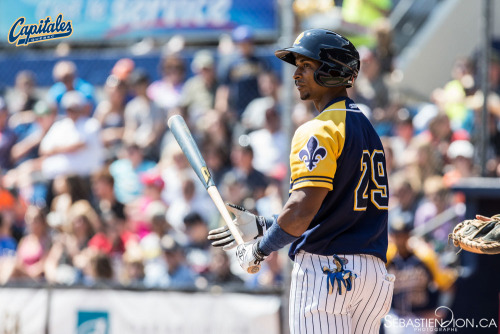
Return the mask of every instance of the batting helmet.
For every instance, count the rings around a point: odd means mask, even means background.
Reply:
[[[353,83],[357,76],[360,66],[360,61],[358,52],[353,44],[346,38],[335,32],[324,29],[311,29],[303,32],[297,37],[292,47],[287,48],[275,51],[275,55],[282,60],[296,66],[295,59],[297,54],[319,61],[323,64],[315,71],[314,76],[315,80],[319,85],[327,87],[334,87],[343,86],[352,87]]]

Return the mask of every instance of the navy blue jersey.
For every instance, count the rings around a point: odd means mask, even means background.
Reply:
[[[329,191],[307,230],[291,245],[289,254],[291,258],[301,249],[310,253],[322,255],[345,254],[369,254],[381,258],[385,263],[388,242],[387,229],[389,191],[384,150],[380,138],[367,118],[349,98],[344,97],[335,99],[314,119],[300,126],[293,137],[290,159],[291,169],[291,181],[290,192],[305,187],[326,187]]]

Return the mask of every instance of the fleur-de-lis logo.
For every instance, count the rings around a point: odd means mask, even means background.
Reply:
[[[312,171],[317,165],[319,161],[323,159],[327,156],[327,150],[323,147],[319,146],[319,141],[315,136],[311,136],[308,141],[306,145],[299,153],[299,159],[305,163],[309,171]]]

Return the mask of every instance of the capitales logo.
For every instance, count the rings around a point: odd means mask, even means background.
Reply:
[[[48,16],[44,19],[39,20],[39,24],[25,24],[26,20],[25,17],[21,17],[14,22],[10,29],[8,37],[8,42],[17,46],[24,46],[35,43],[56,39],[65,38],[69,37],[73,33],[73,29],[71,20],[65,21],[63,19],[63,14],[59,13],[54,22],[50,16]]]

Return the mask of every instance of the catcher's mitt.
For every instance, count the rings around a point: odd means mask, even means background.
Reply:
[[[489,218],[477,216],[478,219],[466,220],[460,223],[456,226],[451,234],[449,234],[449,239],[453,239],[453,244],[458,247],[467,251],[480,254],[500,254],[500,214],[499,214]]]

